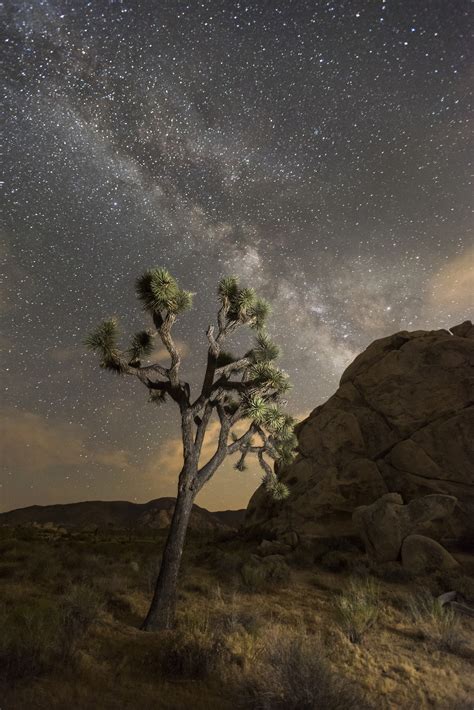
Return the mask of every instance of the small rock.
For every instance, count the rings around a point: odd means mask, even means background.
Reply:
[[[413,574],[424,574],[439,570],[447,570],[456,568],[460,565],[445,548],[434,540],[425,536],[414,534],[405,538],[401,547],[402,564],[404,569]]]

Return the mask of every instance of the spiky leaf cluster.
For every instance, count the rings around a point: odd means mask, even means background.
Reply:
[[[270,305],[265,299],[261,298],[257,298],[252,306],[249,311],[249,315],[250,321],[249,326],[259,331],[265,327],[266,321],[270,313],[271,309]]]
[[[292,417],[284,413],[275,405],[268,403],[265,398],[259,395],[251,395],[246,398],[245,405],[245,416],[249,418],[257,425],[263,427],[269,432],[272,449],[276,455],[279,462],[284,465],[287,465],[293,461],[296,455],[295,450],[298,442],[294,430],[295,421]]]
[[[266,332],[260,331],[256,336],[254,348],[245,355],[254,362],[270,362],[277,359],[280,354],[280,349],[270,338]]]
[[[126,365],[121,356],[118,346],[118,326],[116,318],[112,318],[103,322],[93,331],[88,335],[85,341],[86,347],[93,352],[97,352],[100,356],[100,367],[116,372],[120,374],[125,371]]]
[[[280,463],[284,465],[290,464],[295,458],[298,441],[294,431],[295,421],[290,415],[279,412],[280,416],[275,420],[275,424],[272,430],[273,443],[275,451],[278,455]]]
[[[257,298],[254,289],[250,288],[244,288],[238,290],[234,297],[230,302],[228,313],[228,319],[235,322],[246,323],[250,320],[252,309],[254,306]]]
[[[289,495],[289,490],[287,486],[277,478],[277,476],[272,472],[271,474],[267,474],[263,477],[262,482],[266,490],[270,493],[274,500],[279,501],[285,500]]]
[[[236,302],[239,290],[238,281],[237,277],[233,276],[229,276],[221,279],[218,285],[218,293],[219,299],[223,305],[227,308],[232,304]]]
[[[266,420],[268,407],[267,403],[262,396],[253,394],[246,397],[244,408],[245,416],[252,420],[256,425],[264,425]]]
[[[219,299],[225,309],[227,320],[231,323],[239,323],[246,324],[258,330],[262,329],[270,311],[270,307],[267,301],[257,297],[254,289],[250,288],[239,288],[238,278],[234,276],[224,277],[219,283],[218,290]]]
[[[149,356],[153,352],[154,346],[153,337],[149,331],[141,331],[132,336],[131,343],[129,351],[131,363],[140,359],[140,358]]]
[[[162,268],[155,268],[145,272],[142,276],[137,279],[135,287],[138,298],[142,301],[145,309],[152,313],[160,313],[165,312],[176,315],[188,309],[192,306],[192,294],[179,288],[178,284],[168,271]]]
[[[256,363],[249,368],[249,378],[254,382],[257,387],[274,390],[281,394],[287,391],[290,387],[289,379],[287,375],[282,371],[269,362],[262,361]]]

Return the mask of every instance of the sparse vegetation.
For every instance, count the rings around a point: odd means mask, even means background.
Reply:
[[[243,565],[241,571],[242,582],[244,589],[252,592],[263,591],[284,587],[289,583],[290,577],[290,570],[285,561],[278,556],[272,556],[259,560],[251,561]]]
[[[368,702],[355,686],[334,673],[330,668],[320,642],[316,638],[302,635],[283,627],[274,627],[269,629],[261,641],[262,647],[257,660],[247,672],[241,675],[235,686],[237,706],[254,710],[344,710],[369,708]]]
[[[377,620],[380,611],[379,590],[377,584],[370,578],[352,580],[345,591],[336,599],[335,604],[336,619],[341,628],[347,635],[350,641],[354,643],[360,643],[364,635],[374,624]]]
[[[444,606],[427,591],[419,593],[411,598],[409,605],[411,616],[422,636],[427,639],[433,642],[442,649],[455,653],[459,652],[464,644],[464,640],[461,632],[461,621],[454,611],[448,606]]]
[[[258,541],[230,540],[217,543],[212,536],[189,539],[185,548],[176,629],[148,635],[138,630],[152,590],[143,572],[151,567],[163,544],[164,532],[150,530],[137,533],[134,540],[120,531],[92,534],[76,532],[59,540],[47,540],[32,529],[0,530],[0,553],[10,570],[0,581],[0,691],[3,710],[90,710],[100,697],[100,710],[135,710],[146,706],[174,710],[193,706],[200,710],[220,710],[282,708],[368,708],[413,707],[421,698],[440,697],[440,707],[460,707],[473,691],[469,673],[468,646],[455,654],[456,639],[449,634],[463,623],[467,640],[474,623],[468,617],[456,624],[435,625],[421,635],[428,614],[422,604],[415,619],[408,611],[408,588],[371,577],[354,578],[352,570],[331,571],[322,566],[289,569],[282,557],[257,558]],[[433,643],[444,658],[443,664],[459,681],[454,691],[433,665]],[[59,579],[37,574],[42,558],[59,570]],[[250,569],[250,584],[245,585],[240,571]],[[256,585],[252,576],[254,568],[264,570]],[[350,638],[365,642],[355,647]]]

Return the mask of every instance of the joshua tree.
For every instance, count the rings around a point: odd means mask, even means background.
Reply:
[[[279,481],[268,459],[286,464],[293,459],[296,443],[293,418],[281,411],[282,396],[289,388],[288,376],[273,363],[280,351],[266,332],[265,322],[269,312],[269,304],[257,296],[252,288],[240,288],[236,277],[225,277],[218,284],[219,305],[216,326],[210,325],[207,330],[208,349],[206,365],[201,389],[193,400],[190,385],[180,378],[181,357],[172,335],[172,328],[179,315],[192,306],[192,294],[181,289],[174,278],[164,269],[156,268],[148,271],[136,281],[136,293],[152,320],[154,327],[134,334],[128,349],[120,350],[118,343],[118,327],[115,319],[105,320],[87,337],[86,346],[100,355],[100,367],[117,373],[135,377],[147,388],[152,402],[162,404],[169,398],[178,405],[181,417],[183,464],[179,477],[176,503],[151,606],[143,626],[145,630],[169,629],[174,623],[177,580],[187,527],[194,499],[201,489],[211,478],[228,455],[239,453],[236,470],[244,471],[247,454],[256,454],[264,473],[263,481],[270,495],[281,500],[289,494],[286,486]],[[241,326],[249,326],[255,333],[255,344],[244,356],[236,358],[222,349],[225,339]],[[219,421],[219,432],[213,455],[205,462],[200,461],[204,437],[213,416]],[[150,361],[157,338],[165,346],[170,358],[169,367]],[[233,430],[240,421],[239,436]],[[246,420],[243,433],[241,420]]]

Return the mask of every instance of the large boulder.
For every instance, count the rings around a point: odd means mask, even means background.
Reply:
[[[351,515],[357,507],[371,504],[387,493],[400,493],[406,503],[429,494],[443,494],[456,497],[457,501],[453,514],[439,523],[432,523],[424,532],[434,537],[473,538],[474,531],[474,327],[467,321],[451,330],[401,332],[374,342],[345,370],[337,392],[298,426],[299,454],[296,461],[278,473],[290,490],[290,498],[281,502],[274,502],[262,486],[256,491],[249,503],[246,516],[246,527],[269,537],[281,537],[288,530],[296,531],[300,538],[319,536],[347,536],[356,533]]]
[[[366,550],[370,557],[379,562],[386,562],[398,560],[403,540],[412,533],[422,530],[427,523],[447,517],[453,512],[456,502],[456,498],[440,494],[429,495],[413,500],[407,505],[403,505],[402,497],[396,493],[388,493],[369,506],[361,506],[355,510],[352,517],[355,529],[364,542]]]
[[[414,575],[431,573],[435,571],[446,570],[451,570],[460,567],[458,563],[450,553],[436,541],[422,535],[414,535],[407,536],[403,542],[401,549],[402,566],[405,570]]]

